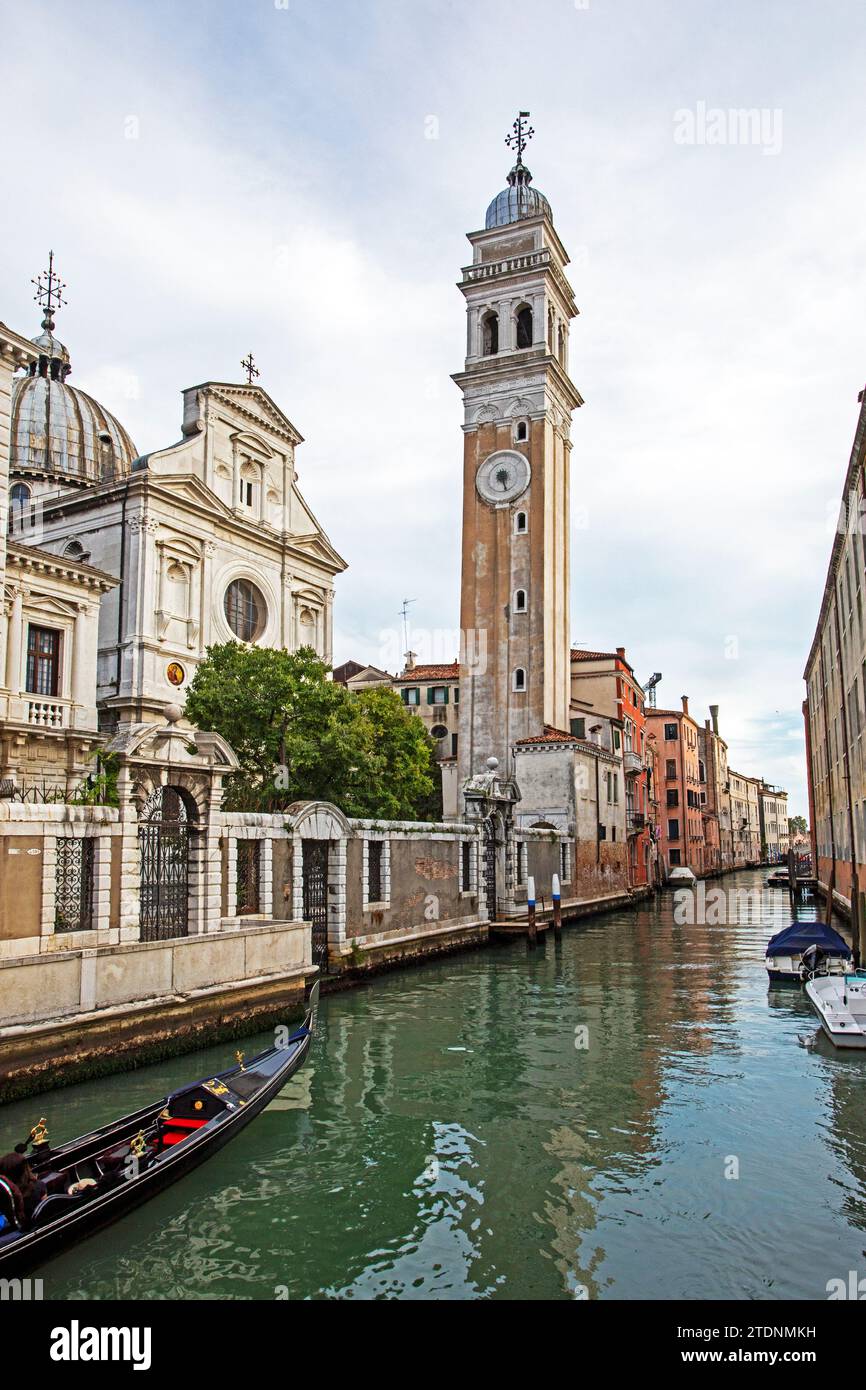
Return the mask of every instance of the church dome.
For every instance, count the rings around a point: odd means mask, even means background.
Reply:
[[[509,186],[494,198],[487,209],[485,227],[489,229],[510,224],[529,218],[545,215],[552,221],[552,211],[548,200],[543,193],[531,186],[532,176],[528,168],[519,161],[509,173],[507,182]]]
[[[10,422],[10,473],[52,479],[73,484],[92,484],[116,479],[129,473],[137,452],[126,430],[107,410],[87,394],[66,382],[71,369],[68,350],[54,335],[52,318],[47,314],[41,334],[32,341],[39,350],[39,360],[31,365],[27,376],[14,378]]]

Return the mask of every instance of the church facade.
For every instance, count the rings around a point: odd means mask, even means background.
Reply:
[[[183,704],[190,681],[208,646],[233,640],[292,650],[309,645],[329,665],[332,659],[334,578],[347,567],[305,502],[297,484],[296,453],[303,436],[259,385],[209,382],[184,390],[180,442],[140,457],[125,429],[107,410],[68,382],[71,356],[55,335],[52,307],[25,363],[26,375],[12,378],[8,401],[9,554],[17,544],[55,557],[54,568],[71,567],[94,588],[100,575],[106,583],[89,610],[94,628],[79,645],[91,652],[77,678],[65,625],[44,620],[44,639],[55,666],[43,682],[59,699],[81,704],[86,680],[103,730],[159,720],[168,703]],[[26,664],[16,673],[23,696],[34,694]],[[24,624],[22,642],[34,630]]]

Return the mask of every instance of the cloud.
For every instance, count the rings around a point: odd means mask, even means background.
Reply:
[[[453,630],[458,614],[462,455],[460,395],[448,377],[462,366],[465,309],[454,285],[488,201],[504,183],[511,99],[532,110],[537,133],[529,160],[574,260],[571,272],[581,313],[572,333],[571,372],[587,403],[573,422],[572,502],[589,520],[572,538],[572,637],[594,647],[624,643],[639,674],[663,669],[662,702],[689,692],[695,712],[718,700],[733,765],[790,784],[793,810],[806,810],[800,727],[801,673],[814,628],[830,545],[825,514],[841,489],[866,362],[859,294],[866,226],[859,213],[864,105],[853,4],[801,9],[794,25],[783,2],[716,4],[630,1],[581,9],[558,0],[481,0],[468,8],[447,0],[369,0],[362,6],[323,0],[240,7],[219,0],[63,7],[38,1],[4,15],[3,89],[8,109],[21,114],[5,147],[3,319],[25,333],[38,331],[29,282],[53,244],[70,296],[57,327],[72,352],[74,379],[120,416],[141,451],[164,446],[179,436],[181,389],[204,379],[239,379],[239,359],[252,348],[266,387],[306,437],[298,462],[304,494],[351,568],[338,585],[337,658],[375,659],[407,596],[415,628],[434,634]],[[782,109],[784,142],[774,159],[753,147],[681,147],[673,141],[675,111],[706,105]],[[50,75],[32,34],[51,31]]]

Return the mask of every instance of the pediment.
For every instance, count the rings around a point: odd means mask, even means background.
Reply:
[[[77,605],[73,602],[65,602],[52,596],[39,596],[31,594],[25,604],[25,613],[30,614],[37,614],[41,617],[48,618],[52,617],[66,619],[75,617],[77,612]]]
[[[228,408],[238,420],[261,425],[271,434],[292,445],[303,443],[303,438],[288,418],[261,387],[223,383],[207,383],[205,387],[213,400]]]
[[[293,535],[288,538],[288,546],[294,553],[319,564],[331,572],[341,572],[349,567],[347,562],[339,555],[323,533],[313,533],[302,535]]]

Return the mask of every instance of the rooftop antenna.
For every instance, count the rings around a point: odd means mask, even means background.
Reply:
[[[408,654],[409,648],[408,611],[410,605],[418,601],[414,599],[404,599],[402,604],[401,613],[403,625],[404,647],[404,652]]]

